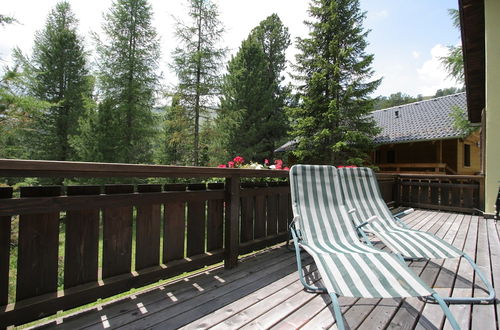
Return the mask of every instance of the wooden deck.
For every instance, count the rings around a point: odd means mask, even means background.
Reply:
[[[281,246],[247,258],[235,269],[227,270],[217,268],[107,304],[41,325],[49,328],[74,329],[90,328],[95,329],[115,328],[136,329],[152,328],[159,329],[172,329],[177,328],[196,329],[213,327],[218,329],[257,328],[289,329],[294,328],[314,329],[323,328],[336,328],[333,313],[328,295],[307,293],[303,289],[298,279],[294,254]],[[420,210],[404,218],[411,227],[433,233],[460,248],[473,257],[496,288],[500,288],[500,223],[477,216]],[[406,299],[364,299],[340,298],[346,324],[352,329],[394,328],[399,329],[449,329],[439,306],[416,298]],[[454,259],[411,262],[410,267],[442,295],[463,296],[486,296],[482,284],[473,274],[472,269],[465,260]],[[498,329],[500,318],[500,304],[484,305],[452,305],[451,309],[463,329]],[[318,281],[315,267],[310,258],[306,258],[307,269],[313,281]]]

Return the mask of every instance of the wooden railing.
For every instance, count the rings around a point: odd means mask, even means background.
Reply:
[[[163,177],[170,178],[193,177],[220,177],[224,181],[219,183],[169,184],[125,184],[81,186],[49,186],[21,187],[19,193],[11,187],[0,187],[0,307],[0,327],[23,323],[120,293],[151,283],[223,261],[226,268],[236,267],[239,255],[263,248],[286,240],[288,220],[292,218],[288,182],[245,182],[240,185],[241,178],[263,177],[278,178],[288,177],[288,171],[233,169],[63,162],[0,160],[0,177],[125,177],[130,178]],[[11,241],[13,224],[19,228],[15,235],[16,242]],[[9,263],[14,265],[15,269],[9,269]]]
[[[107,178],[222,178],[220,183],[162,184],[126,184],[78,186],[46,186],[24,187],[15,192],[12,187],[0,187],[0,307],[0,327],[16,324],[20,324],[149,284],[167,278],[223,261],[226,268],[236,267],[239,256],[286,240],[288,223],[292,217],[288,182],[246,182],[248,178],[287,178],[287,171],[141,165],[38,161],[0,160],[0,177]],[[464,176],[377,174],[382,194],[386,202],[397,205],[466,212],[472,212],[481,205],[481,177]]]
[[[425,174],[437,173],[438,174],[456,174],[456,172],[449,167],[446,163],[389,163],[387,164],[378,164],[377,167],[379,167],[381,172],[407,172]]]
[[[420,208],[450,211],[468,213],[477,213],[484,209],[484,177],[476,175],[439,175],[397,174],[396,193],[395,200],[399,205]]]

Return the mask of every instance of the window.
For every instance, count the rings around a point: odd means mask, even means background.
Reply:
[[[375,153],[375,162],[376,164],[380,164],[381,162],[381,152],[380,150],[376,150]]]
[[[388,150],[387,153],[387,163],[395,163],[395,150]]]
[[[463,163],[464,167],[470,167],[471,165],[471,151],[470,144],[464,144],[464,154]]]

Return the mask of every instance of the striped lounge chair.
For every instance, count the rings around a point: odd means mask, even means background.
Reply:
[[[362,236],[366,232],[371,232],[381,240],[390,250],[403,256],[407,259],[455,258],[462,257],[468,261],[486,286],[489,292],[489,297],[442,297],[447,303],[467,303],[490,302],[495,301],[495,292],[491,284],[485,277],[471,258],[461,250],[429,233],[410,229],[397,216],[393,216],[380,194],[378,182],[374,173],[370,168],[358,167],[360,168],[343,168],[338,170],[342,193],[351,218]],[[371,244],[367,238],[366,243]]]
[[[337,169],[331,166],[295,165],[290,170],[290,181],[294,219],[290,225],[296,253],[299,277],[306,290],[316,292],[326,292],[330,295],[338,328],[345,329],[337,296],[368,298],[423,297],[433,297],[440,305],[455,330],[459,328],[447,305],[436,292],[430,288],[408,268],[401,257],[369,246],[359,240],[358,234],[349,217],[341,196],[340,189],[334,189],[339,185]],[[308,284],[302,271],[300,252],[302,248],[312,256],[321,276],[324,287],[316,287]]]

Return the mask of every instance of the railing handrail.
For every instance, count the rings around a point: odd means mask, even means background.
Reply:
[[[408,168],[424,168],[422,167],[429,168],[444,168],[448,165],[445,163],[386,163],[382,164],[378,164],[377,166],[381,168],[386,167],[391,168],[395,167]]]
[[[142,178],[165,177],[231,177],[235,176],[244,177],[288,177],[288,171],[281,170],[225,168],[185,166],[155,165],[139,164],[107,163],[65,161],[30,160],[8,159],[0,159],[0,177],[95,177],[131,177]]]
[[[415,174],[405,173],[393,173],[385,172],[379,174],[388,175],[392,175],[397,176],[401,178],[405,178],[432,179],[444,179],[449,180],[458,179],[467,180],[465,179],[474,180],[480,180],[484,179],[484,175],[461,175],[439,174],[435,174],[430,172],[429,174],[419,174],[413,173]]]

